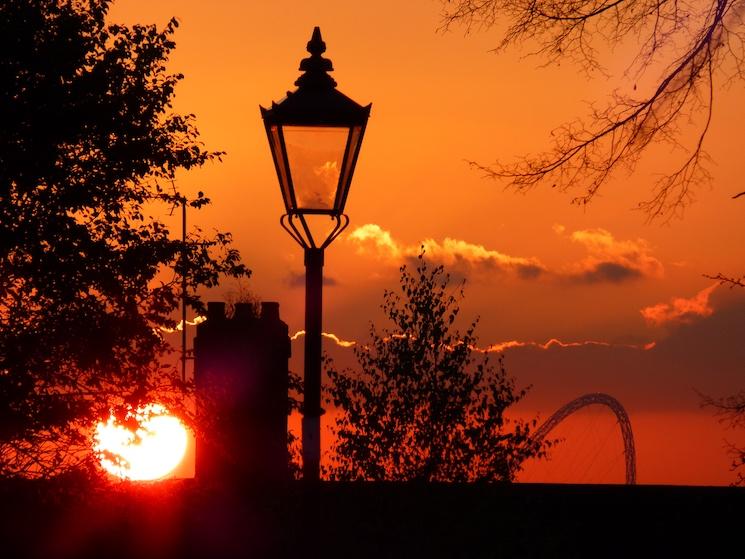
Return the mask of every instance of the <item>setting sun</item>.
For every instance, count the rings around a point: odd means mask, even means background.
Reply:
[[[125,479],[142,481],[159,479],[166,476],[174,470],[182,460],[186,451],[188,436],[186,428],[180,419],[170,414],[161,404],[149,404],[127,414],[127,419],[135,419],[140,425],[135,431],[122,425],[112,416],[105,422],[98,423],[94,437],[94,451],[98,454],[102,468],[112,475]]]

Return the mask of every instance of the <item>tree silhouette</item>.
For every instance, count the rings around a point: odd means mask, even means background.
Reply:
[[[720,398],[714,398],[707,396],[702,397],[704,406],[713,408],[722,421],[726,423],[731,427],[737,429],[741,429],[745,428],[745,390],[742,390],[736,394]],[[728,443],[728,449],[732,457],[732,471],[737,472],[736,485],[745,485],[745,448],[736,446],[735,444]]]
[[[537,45],[534,53],[544,56],[549,64],[570,59],[589,73],[604,73],[600,53],[603,46],[610,50],[632,43],[634,49],[625,74],[627,92],[615,91],[605,105],[594,105],[588,118],[568,123],[552,133],[553,147],[550,152],[524,158],[513,164],[498,161],[492,165],[471,163],[491,178],[504,180],[521,191],[543,182],[562,189],[579,188],[583,190],[572,201],[587,205],[613,173],[621,169],[633,170],[644,153],[654,144],[665,142],[684,149],[684,155],[655,184],[651,198],[639,204],[650,218],[673,216],[691,201],[693,186],[711,180],[705,165],[708,158],[704,146],[712,116],[716,89],[745,78],[745,6],[741,0],[707,0],[700,2],[670,2],[666,0],[594,0],[583,2],[567,0],[549,0],[538,2],[527,0],[443,0],[443,27],[460,24],[469,29],[507,26],[496,51],[524,42]],[[692,125],[697,129],[694,139],[686,142],[683,132]],[[652,72],[658,72],[650,87],[638,87]]]
[[[740,390],[737,394],[716,398],[705,395],[701,395],[703,406],[713,408],[722,421],[734,429],[745,429],[745,390]],[[745,485],[745,447],[740,447],[731,443],[726,443],[732,458],[731,469],[737,473],[736,485]],[[723,285],[727,285],[731,288],[745,288],[745,277],[730,277],[720,274],[714,276],[705,276],[719,281]]]
[[[248,275],[226,232],[207,236],[191,230],[185,243],[172,239],[166,225],[153,216],[186,199],[172,186],[177,173],[219,158],[222,153],[206,151],[199,142],[193,115],[180,115],[172,111],[173,90],[182,76],[165,70],[177,21],[172,19],[161,31],[154,26],[106,25],[105,18],[111,0],[64,2],[56,0],[4,0],[0,5],[0,343],[0,475],[46,476],[90,460],[90,427],[113,407],[123,412],[154,397],[174,409],[187,387],[179,382],[175,369],[162,363],[170,348],[158,329],[176,326],[171,316],[181,297],[181,277],[187,272],[188,303],[196,310],[203,309],[195,290],[215,285],[221,273],[236,277]],[[197,209],[209,202],[201,192],[188,206]]]
[[[545,446],[533,442],[530,431],[537,421],[509,420],[505,413],[509,407],[523,398],[527,390],[516,390],[514,380],[507,376],[500,357],[496,367],[491,364],[488,354],[476,352],[475,320],[462,335],[454,327],[463,293],[462,286],[452,289],[442,266],[430,267],[421,251],[415,270],[401,267],[400,293],[385,291],[382,308],[392,327],[380,330],[371,324],[369,344],[354,349],[360,371],[338,371],[328,362],[329,399],[341,412],[334,426],[335,438],[330,476],[339,480],[512,481],[526,458],[544,455]]]

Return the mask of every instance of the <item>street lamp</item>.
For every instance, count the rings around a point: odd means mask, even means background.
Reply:
[[[280,221],[283,228],[304,248],[306,273],[304,396],[302,411],[303,478],[309,480],[319,480],[320,446],[321,384],[322,281],[323,251],[348,225],[349,219],[343,212],[371,106],[362,106],[337,90],[335,81],[327,72],[333,71],[332,62],[321,56],[326,49],[319,27],[315,27],[307,48],[311,56],[302,60],[299,69],[304,72],[294,84],[299,88],[268,109],[260,107],[286,210]]]

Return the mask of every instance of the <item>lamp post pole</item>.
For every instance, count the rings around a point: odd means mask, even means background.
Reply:
[[[304,369],[304,395],[302,413],[303,478],[307,480],[318,480],[320,476],[320,419],[324,412],[321,406],[322,327],[322,291],[324,251],[318,248],[306,248],[304,256],[306,271],[306,287]]]

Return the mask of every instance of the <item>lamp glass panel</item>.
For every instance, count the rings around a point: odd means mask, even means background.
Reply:
[[[287,176],[286,165],[284,160],[278,126],[272,125],[270,128],[270,135],[272,143],[271,148],[280,180],[284,200],[286,208],[290,209],[292,206],[292,198],[291,198],[289,182]]]
[[[354,126],[351,130],[349,146],[349,150],[346,155],[346,160],[343,167],[343,174],[341,184],[342,191],[339,192],[339,199],[336,203],[340,205],[339,211],[343,211],[343,207],[340,207],[344,204],[347,190],[351,181],[351,177],[350,175],[353,171],[353,164],[355,156],[359,149],[360,139],[362,128],[361,126]]]
[[[342,169],[349,128],[343,127],[283,126],[283,132],[289,165],[298,209],[325,210],[333,210],[335,203],[340,174]]]

